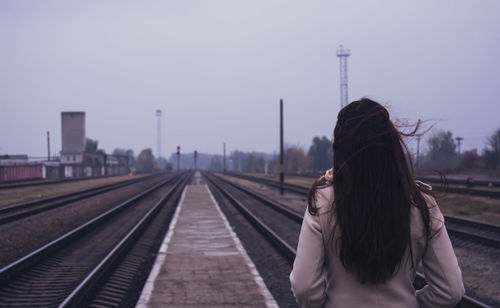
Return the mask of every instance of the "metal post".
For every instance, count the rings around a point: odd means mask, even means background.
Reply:
[[[225,175],[227,171],[226,164],[226,144],[224,141],[223,146],[223,171]]]
[[[461,155],[461,143],[463,139],[462,137],[456,137],[455,139],[457,140],[458,146],[458,160],[460,163]]]
[[[197,169],[197,152],[195,149],[194,154],[194,168],[196,172]]]
[[[496,144],[497,158],[497,167],[499,167],[500,165],[500,131],[497,130],[496,134],[497,140]]]
[[[284,157],[283,136],[283,99],[280,99],[280,193],[282,196],[284,192],[283,188],[284,180]]]
[[[177,146],[177,170],[179,173],[180,169],[180,146]]]
[[[157,122],[157,138],[158,156],[158,162],[161,157],[161,119],[162,111],[160,110],[156,110]]]
[[[341,108],[345,107],[348,103],[348,89],[347,66],[347,59],[350,55],[350,50],[346,49],[342,49],[344,48],[341,44],[340,47],[337,51],[337,57],[339,57],[340,77],[340,86],[341,104]]]
[[[50,133],[51,132],[47,131],[47,142],[48,156],[47,160],[50,161]]]
[[[416,165],[416,169],[420,168],[419,167],[420,151],[420,146],[421,136],[417,136],[417,152]]]

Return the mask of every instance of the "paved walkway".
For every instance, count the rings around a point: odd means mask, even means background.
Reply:
[[[247,255],[217,204],[206,185],[200,184],[188,186],[185,190],[155,264],[138,303],[138,307],[278,307],[252,262]]]

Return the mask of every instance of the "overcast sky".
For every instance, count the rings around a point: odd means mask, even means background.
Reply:
[[[285,105],[285,141],[309,148],[313,136],[324,135],[331,137],[340,105],[339,82],[339,63],[336,52],[340,44],[352,51],[348,61],[349,101],[367,96],[389,106],[392,118],[438,120],[436,126],[464,138],[463,149],[483,148],[487,137],[500,127],[500,0],[395,1],[269,1],[33,1],[1,0],[0,8],[0,154],[46,155],[46,131],[51,131],[51,153],[58,153],[61,148],[61,111],[86,111],[86,136],[99,141],[99,147],[111,152],[115,148],[132,148],[137,155],[141,149],[150,148],[157,154],[155,109],[162,109],[162,155],[169,156],[179,144],[184,152],[221,153],[223,141],[227,143],[228,152],[233,150],[275,152],[279,150],[279,99],[283,97]]]

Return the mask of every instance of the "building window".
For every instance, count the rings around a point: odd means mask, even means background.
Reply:
[[[70,161],[70,160],[69,156],[66,156],[66,161]]]
[[[73,161],[76,161],[76,157],[74,155],[73,157]]]

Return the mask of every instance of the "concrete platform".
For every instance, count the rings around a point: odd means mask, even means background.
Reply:
[[[232,230],[208,188],[205,184],[194,184],[186,187],[168,232],[160,250],[155,264],[136,307],[278,307],[252,262],[249,258],[235,234]]]

